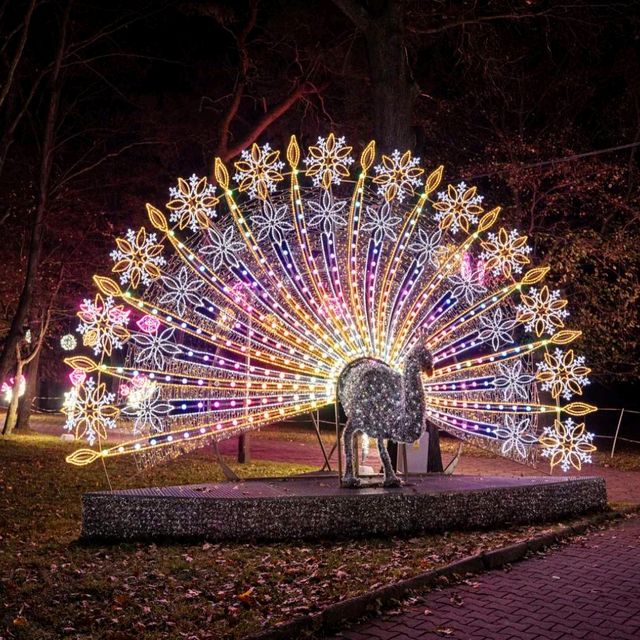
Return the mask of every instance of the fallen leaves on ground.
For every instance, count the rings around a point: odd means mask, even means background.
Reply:
[[[106,487],[102,467],[73,468],[63,461],[70,448],[54,438],[17,436],[0,441],[0,487],[13,486],[12,492],[0,492],[0,594],[0,637],[52,639],[63,637],[151,640],[182,638],[238,638],[305,614],[316,612],[329,605],[479,552],[531,537],[550,527],[520,527],[507,530],[464,532],[401,538],[260,544],[211,543],[158,545],[137,543],[87,546],[78,544],[81,493]],[[223,480],[213,460],[200,453],[151,472],[137,473],[132,460],[122,459],[108,469],[112,480],[119,487],[197,483]],[[253,475],[278,475],[303,472],[305,467],[261,462],[235,469]],[[448,635],[449,628],[443,627],[439,634]]]
[[[454,631],[452,628],[446,627],[438,627],[434,630],[438,635],[445,636],[450,636],[454,635]]]

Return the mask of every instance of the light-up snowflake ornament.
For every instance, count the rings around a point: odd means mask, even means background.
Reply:
[[[371,415],[362,429],[370,436],[412,441],[428,412],[429,425],[493,452],[535,466],[540,462],[542,428],[558,416],[586,415],[596,409],[585,402],[563,401],[585,385],[584,361],[553,349],[568,349],[581,332],[561,329],[567,312],[558,292],[545,287],[546,268],[527,268],[531,254],[522,235],[498,225],[499,206],[487,214],[474,187],[442,182],[443,166],[425,173],[411,153],[377,154],[374,141],[356,155],[343,139],[327,134],[305,152],[292,135],[285,152],[254,144],[242,154],[233,170],[217,157],[213,169],[218,191],[197,175],[174,183],[166,211],[148,205],[149,219],[166,252],[159,254],[155,239],[146,232],[124,235],[114,255],[121,280],[139,287],[119,285],[116,275],[94,277],[101,296],[85,302],[79,313],[84,343],[98,353],[68,354],[75,388],[96,389],[103,381],[114,391],[131,435],[111,445],[77,450],[67,459],[78,466],[131,452],[148,464],[279,421],[314,412],[334,403],[342,372],[355,372],[355,361],[363,360],[380,374],[383,402],[371,413],[376,396],[368,380],[352,378],[360,415]],[[98,428],[76,411],[75,390],[67,414],[70,426],[98,440]],[[391,407],[385,381],[393,381],[396,397],[418,399]],[[419,374],[430,353],[435,364],[433,376]],[[110,408],[100,414],[103,433],[109,432]],[[126,354],[111,353],[126,341]]]
[[[478,335],[478,339],[484,342],[490,342],[493,349],[497,350],[504,344],[508,344],[513,342],[513,336],[512,331],[517,323],[516,319],[506,314],[501,307],[497,307],[487,315],[480,316],[480,327]]]
[[[347,204],[347,200],[335,200],[329,191],[325,190],[322,194],[319,202],[312,200],[308,201],[307,205],[312,214],[308,222],[309,227],[321,227],[324,234],[329,235],[338,227],[344,226],[348,223],[342,212]]]
[[[485,263],[485,269],[492,272],[496,277],[501,274],[508,278],[514,273],[521,273],[523,266],[529,262],[529,255],[532,248],[526,244],[527,236],[520,236],[516,230],[508,232],[502,227],[498,233],[488,233],[488,240],[480,244],[484,250],[481,256]]]
[[[327,189],[333,184],[339,185],[343,178],[350,176],[349,166],[353,164],[354,158],[350,156],[352,146],[347,146],[344,137],[336,138],[334,134],[330,134],[327,138],[319,137],[315,146],[309,147],[309,154],[303,161],[306,166],[306,175],[312,177],[314,186],[321,186]]]
[[[552,354],[547,351],[544,355],[544,361],[537,364],[537,370],[536,378],[542,382],[541,387],[542,391],[550,391],[553,398],[557,399],[561,396],[569,401],[574,394],[582,395],[582,388],[590,383],[588,376],[591,370],[585,366],[585,356],[575,356],[573,348],[565,352],[557,348]]]
[[[65,401],[62,411],[68,416],[64,427],[67,431],[74,432],[76,439],[85,437],[91,446],[98,439],[106,439],[107,431],[116,427],[116,418],[119,413],[118,408],[113,405],[115,394],[107,392],[105,383],[96,384],[94,378],[88,378],[84,384],[78,386],[73,389],[73,396],[70,394]]]
[[[223,233],[213,228],[207,229],[209,243],[201,248],[200,252],[209,259],[211,268],[215,271],[226,265],[230,267],[237,267],[239,264],[237,256],[242,253],[245,247],[244,243],[238,240],[233,227],[229,226]]]
[[[157,243],[156,233],[147,234],[143,226],[137,233],[131,229],[127,231],[126,238],[116,238],[117,248],[110,254],[115,263],[112,270],[119,274],[120,284],[129,284],[136,289],[139,284],[148,285],[162,274],[160,268],[166,263],[165,259],[160,255],[163,249],[162,245]]]
[[[382,163],[374,166],[375,176],[372,181],[378,185],[377,192],[385,197],[388,202],[395,198],[400,202],[404,202],[405,196],[415,194],[415,189],[420,187],[423,183],[421,176],[425,170],[419,167],[420,158],[413,158],[408,150],[403,155],[396,149],[390,156],[382,155]]]
[[[156,384],[145,378],[145,383],[140,392],[136,393],[134,389],[127,395],[127,405],[122,411],[123,414],[134,418],[134,433],[138,434],[147,433],[160,433],[164,431],[163,420],[172,410],[173,406],[165,401],[161,398],[160,389]]]
[[[210,220],[216,217],[215,205],[220,201],[215,195],[216,186],[207,183],[207,177],[200,178],[194,174],[187,181],[179,177],[177,187],[170,188],[169,193],[172,199],[165,205],[171,212],[169,218],[172,223],[177,223],[179,229],[187,228],[196,233],[199,229],[208,227]]]
[[[366,206],[366,222],[362,226],[362,232],[374,233],[374,242],[377,246],[385,239],[392,241],[396,240],[397,236],[397,226],[400,221],[400,217],[394,215],[389,201],[385,201],[382,205],[377,207]]]
[[[545,332],[549,334],[555,333],[556,329],[564,327],[564,318],[568,317],[569,313],[566,309],[567,301],[560,298],[559,290],[551,291],[546,285],[540,290],[533,287],[525,294],[521,294],[521,304],[517,305],[517,320],[524,325],[527,332],[535,332],[538,337]]]
[[[159,302],[175,309],[179,316],[184,316],[187,307],[195,307],[202,304],[202,300],[199,294],[203,286],[203,282],[197,278],[193,272],[186,267],[182,266],[173,276],[166,275],[162,277],[165,292],[160,298]]]
[[[528,400],[529,398],[529,389],[531,384],[536,378],[532,375],[528,374],[524,368],[521,360],[499,364],[499,373],[494,379],[494,385],[497,389],[501,389],[505,399],[509,400],[518,398]]]
[[[477,195],[477,187],[467,187],[466,183],[460,182],[457,186],[449,185],[447,191],[438,192],[438,201],[432,205],[436,211],[435,218],[440,224],[441,229],[449,229],[454,234],[461,229],[469,233],[472,224],[478,224],[479,216],[483,211],[481,204],[484,196]]]
[[[283,179],[282,171],[284,164],[279,158],[280,151],[273,151],[268,143],[260,147],[255,142],[249,151],[242,151],[241,156],[242,160],[235,163],[236,173],[233,179],[238,183],[240,192],[246,191],[251,198],[266,199],[269,193],[276,191],[276,184]]]
[[[573,468],[580,470],[583,463],[592,463],[592,453],[597,449],[593,444],[594,434],[585,431],[585,423],[577,424],[570,418],[562,422],[556,419],[553,427],[546,427],[539,441],[542,448],[541,456],[550,459],[550,466],[552,470],[555,466],[560,465],[561,469],[566,472]]]
[[[478,273],[475,269],[462,267],[460,271],[449,278],[452,288],[452,293],[455,298],[462,299],[469,305],[473,304],[486,290],[486,288],[481,281]]]
[[[101,294],[97,294],[94,302],[86,298],[80,306],[80,310],[77,314],[81,321],[77,330],[83,337],[83,345],[92,347],[95,355],[104,354],[108,356],[112,353],[113,348],[120,349],[129,337],[129,332],[126,327],[129,321],[130,310],[125,310],[123,305],[115,305],[112,297],[104,299]]]
[[[523,459],[527,458],[529,452],[529,448],[538,441],[537,436],[530,431],[530,419],[510,414],[505,416],[505,421],[503,425],[495,429],[496,437],[503,441],[501,449],[503,455],[516,455]]]
[[[139,348],[136,352],[136,358],[139,363],[148,363],[149,366],[153,366],[159,371],[164,368],[166,360],[170,360],[181,352],[181,348],[173,340],[175,330],[171,328],[166,328],[162,332],[150,333],[136,333],[132,334],[132,340]]]
[[[434,266],[438,266],[438,257],[440,250],[442,235],[441,231],[437,230],[430,234],[425,230],[421,228],[417,230],[417,236],[414,242],[409,245],[409,249],[415,254],[418,267],[427,264]]]
[[[62,336],[60,340],[60,345],[63,350],[67,351],[71,351],[77,347],[77,341],[74,335],[69,333]]]
[[[293,225],[289,222],[290,216],[287,204],[278,205],[274,205],[266,199],[262,203],[262,212],[252,215],[252,225],[256,233],[256,241],[260,242],[268,239],[278,244],[283,242],[286,234],[294,230]]]

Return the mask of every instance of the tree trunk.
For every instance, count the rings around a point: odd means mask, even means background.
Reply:
[[[404,2],[396,0],[387,0],[382,2],[375,2],[369,28],[364,33],[369,64],[369,75],[372,86],[372,92],[374,127],[374,137],[381,152],[390,153],[396,149],[402,151],[415,148],[415,136],[412,128],[414,104],[417,93],[407,61],[406,47],[404,41]]]
[[[25,392],[19,402],[18,408],[17,419],[15,427],[16,430],[24,430],[28,428],[32,409],[33,402],[38,390],[38,378],[39,364],[41,349],[39,349],[33,360],[27,366],[24,373],[26,380]]]
[[[427,471],[430,472],[439,473],[443,472],[443,465],[439,439],[439,431],[437,426],[428,421],[428,427],[429,439],[427,463]]]
[[[403,151],[414,148],[416,142],[412,127],[414,105],[418,92],[408,64],[405,42],[404,20],[405,4],[403,0],[372,0],[365,5],[356,0],[334,0],[335,4],[353,23],[363,35],[367,54],[373,106],[373,134],[380,151],[387,154],[396,149]]]
[[[55,145],[55,138],[61,90],[61,70],[65,52],[67,31],[71,2],[68,2],[62,18],[60,38],[50,81],[51,91],[43,137],[39,184],[38,185],[38,199],[31,234],[25,279],[14,316],[0,356],[0,381],[4,381],[13,365],[16,348],[22,338],[24,324],[31,306],[37,279],[42,251],[45,213],[47,209],[50,181]]]
[[[398,443],[393,441],[394,440],[388,439],[386,447],[390,458],[393,471],[396,472],[398,468]]]
[[[251,462],[250,443],[250,433],[244,433],[240,435],[238,441],[238,449],[237,462],[243,464],[247,464]]]
[[[0,89],[0,107],[2,107],[10,92],[12,87],[16,72],[23,56],[25,46],[29,34],[31,19],[36,6],[36,0],[31,0],[26,10],[24,18],[22,22],[22,33],[17,47],[14,53],[13,57],[8,66],[7,75],[6,79],[3,81],[3,85]]]
[[[19,400],[19,395],[20,379],[22,375],[22,363],[18,358],[15,375],[14,383],[11,400],[8,407],[2,432],[3,436],[11,435],[15,427],[17,419],[17,412]]]

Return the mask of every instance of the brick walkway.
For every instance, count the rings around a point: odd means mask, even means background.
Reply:
[[[271,439],[267,437],[267,430],[259,437],[253,437],[251,443],[251,453],[254,460],[293,461],[320,467],[323,461],[320,449],[316,442],[290,442],[277,438]],[[640,504],[640,471],[626,471],[594,464],[584,466],[581,472],[572,471],[570,475],[601,476],[606,480],[608,499],[612,502],[634,504]],[[507,459],[494,457],[476,457],[464,451],[455,473],[459,474],[489,476],[517,476],[544,475],[542,472],[516,463]],[[226,455],[234,456],[237,451],[237,439],[234,438],[220,443],[220,451]],[[368,463],[375,468],[379,468],[379,462],[373,446]],[[443,456],[445,464],[450,460],[451,456],[447,454]],[[560,471],[556,471],[556,475],[564,475]]]
[[[379,618],[341,633],[336,637],[351,640],[423,640],[449,637],[458,640],[633,640],[640,638],[640,517],[633,517],[614,527],[591,533],[547,554],[514,564],[510,571],[498,570],[472,577],[463,584],[428,593],[422,603],[395,617]]]
[[[633,504],[640,504],[640,471],[625,471],[609,467],[605,467],[598,464],[584,465],[580,472],[572,470],[570,475],[579,476],[601,476],[606,480],[608,498],[610,502]],[[516,476],[541,475],[540,471],[523,466],[507,459],[499,458],[474,457],[463,452],[460,463],[455,472],[460,474],[475,475],[503,475]],[[555,475],[562,475],[560,471],[556,470]]]

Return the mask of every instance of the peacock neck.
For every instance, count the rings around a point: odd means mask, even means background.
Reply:
[[[402,441],[407,442],[412,442],[418,439],[424,431],[425,425],[425,417],[426,407],[423,388],[422,384],[421,371],[419,364],[409,359],[405,364],[403,375],[403,386],[405,402],[405,415],[402,421],[403,425],[402,429],[403,433]]]

